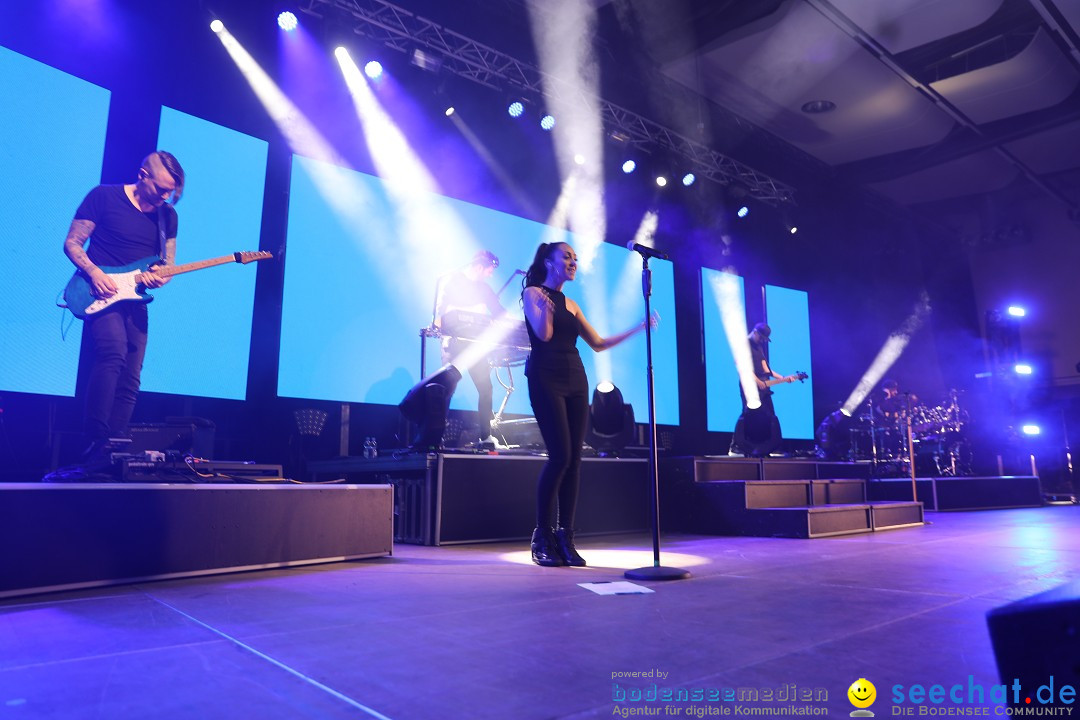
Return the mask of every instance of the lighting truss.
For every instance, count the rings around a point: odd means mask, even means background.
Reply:
[[[524,94],[541,95],[546,89],[549,94],[581,94],[538,68],[383,0],[301,0],[300,9],[303,13],[338,23],[355,33],[398,52],[409,53],[418,48],[441,55],[443,70],[495,90],[506,92],[512,88]],[[687,161],[695,174],[723,185],[736,185],[745,189],[749,198],[773,205],[794,204],[794,189],[721,153],[623,107],[598,98],[605,130],[626,139],[629,144],[643,148],[659,146]]]

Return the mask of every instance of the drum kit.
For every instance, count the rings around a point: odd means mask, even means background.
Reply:
[[[971,450],[966,431],[970,422],[969,414],[961,405],[958,391],[953,389],[943,403],[932,407],[921,403],[911,395],[909,403],[898,404],[899,410],[895,412],[884,412],[871,401],[864,406],[863,412],[854,416],[855,423],[851,427],[850,460],[870,460],[884,473],[894,469],[899,476],[909,474],[913,456],[917,473],[921,475],[948,476],[967,475],[971,474]]]

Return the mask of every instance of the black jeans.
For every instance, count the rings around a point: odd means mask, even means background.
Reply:
[[[147,308],[143,303],[121,303],[99,315],[86,318],[83,331],[89,338],[90,363],[85,393],[85,433],[90,441],[101,440],[125,431],[131,419],[140,385],[140,377],[147,341],[148,321]]]
[[[537,526],[574,528],[583,444],[587,426],[589,407],[588,388],[583,369],[571,368],[569,374],[564,368],[554,373],[551,368],[539,368],[532,364],[528,372],[529,396],[537,424],[548,451],[548,459],[540,474],[537,493]],[[577,367],[580,367],[580,359],[575,358]]]

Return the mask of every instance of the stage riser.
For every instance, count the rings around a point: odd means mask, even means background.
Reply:
[[[870,465],[866,463],[853,463],[796,459],[720,457],[678,457],[664,460],[661,465],[661,480],[673,482],[689,478],[696,482],[707,482],[727,480],[753,481],[768,480],[866,479],[870,478]]]
[[[0,597],[145,580],[384,556],[392,554],[393,496],[389,485],[362,486],[103,484],[54,485],[42,484],[0,484],[0,544],[7,549],[0,564]]]
[[[1039,478],[1032,476],[1015,476],[1011,477],[980,477],[920,478],[915,482],[918,498],[928,510],[947,511],[1039,507],[1043,505],[1043,493]],[[912,496],[912,485],[910,479],[875,480],[867,485],[871,500],[910,500]]]
[[[683,476],[682,481],[665,485],[661,500],[664,529],[707,534],[806,538],[862,533],[923,524],[923,510],[921,504],[909,502],[868,503],[865,498],[865,482],[861,480],[774,480],[695,482]]]
[[[428,545],[529,539],[536,524],[537,480],[546,458],[536,456],[435,454],[427,456],[407,456],[397,460],[390,458],[343,458],[310,464],[310,469],[322,476],[342,476],[353,482],[388,482],[397,487],[398,499],[395,541]],[[576,524],[578,535],[642,531],[649,528],[649,503],[648,462],[642,459],[586,458],[583,462]]]

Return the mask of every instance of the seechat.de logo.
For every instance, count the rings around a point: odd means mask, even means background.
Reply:
[[[876,700],[876,688],[872,683],[864,678],[861,678],[856,681],[848,688],[847,695],[850,702],[857,709],[850,713],[850,717],[874,717],[874,713],[868,709]]]

